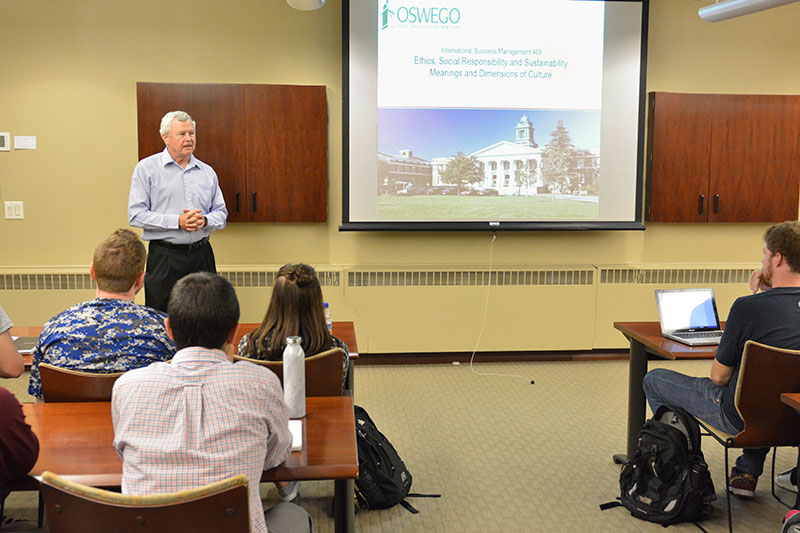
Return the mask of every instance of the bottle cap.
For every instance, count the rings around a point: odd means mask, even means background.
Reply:
[[[328,308],[329,307],[329,303],[328,302],[324,302],[323,305],[324,308]]]
[[[286,344],[289,345],[300,344],[302,340],[301,337],[297,336],[288,336],[286,340]]]

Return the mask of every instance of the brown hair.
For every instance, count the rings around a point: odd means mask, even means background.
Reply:
[[[261,325],[249,335],[245,352],[248,357],[272,360],[281,360],[287,336],[301,336],[302,346],[307,356],[332,348],[332,339],[325,322],[321,287],[314,268],[304,263],[283,265],[278,271],[269,305]]]
[[[97,285],[103,291],[114,293],[123,293],[128,291],[134,284],[137,278],[144,270],[146,258],[146,249],[139,237],[132,231],[125,229],[118,229],[95,248],[93,262]]]
[[[792,272],[796,273],[800,273],[800,222],[796,221],[787,221],[770,226],[766,231],[764,235],[764,241],[767,248],[772,254],[780,253],[786,260]]]

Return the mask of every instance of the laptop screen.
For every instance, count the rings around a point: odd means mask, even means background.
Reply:
[[[656,290],[656,296],[661,321],[662,331],[667,332],[690,329],[719,329],[719,323],[712,288],[694,289]]]

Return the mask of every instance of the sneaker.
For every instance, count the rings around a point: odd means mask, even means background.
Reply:
[[[800,510],[796,509],[790,509],[785,516],[781,532],[784,533],[800,533]]]
[[[757,486],[757,478],[750,474],[738,472],[735,467],[731,470],[728,490],[734,494],[746,498],[754,498],[756,486]]]
[[[299,491],[300,481],[292,481],[285,486],[279,489],[279,495],[282,501],[287,502],[292,502],[298,497]]]
[[[779,474],[775,477],[775,484],[785,490],[793,492],[798,492],[796,468],[791,469],[786,471]]]

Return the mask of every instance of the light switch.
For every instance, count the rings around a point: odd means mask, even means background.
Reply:
[[[5,219],[24,219],[24,215],[23,202],[19,201],[5,201]]]

